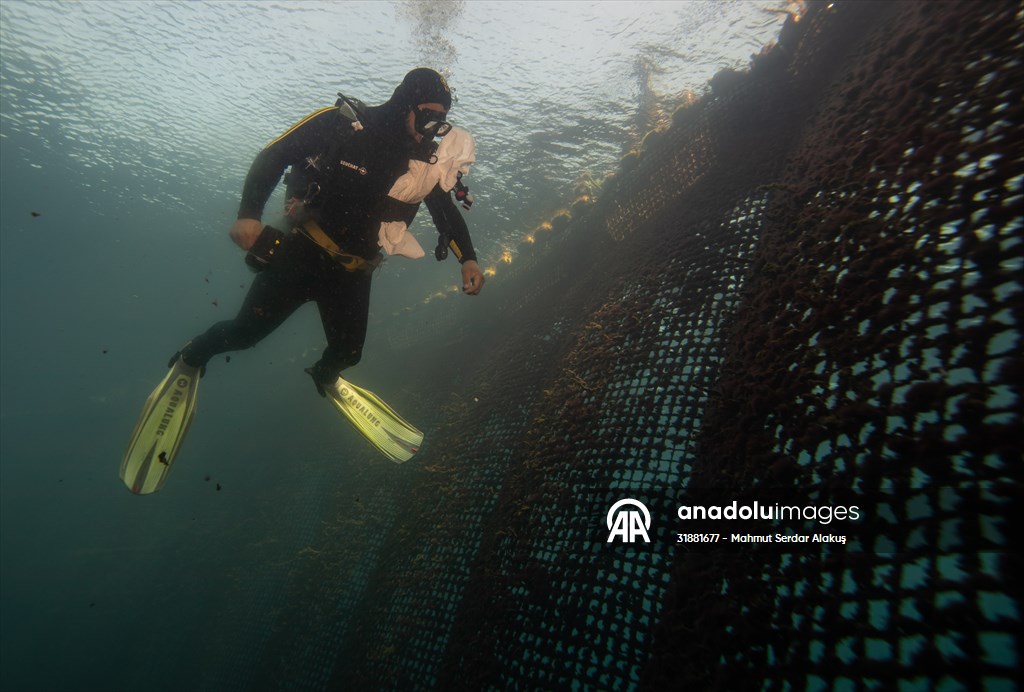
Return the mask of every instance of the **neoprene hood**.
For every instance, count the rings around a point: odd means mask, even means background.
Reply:
[[[432,69],[420,67],[410,71],[396,89],[391,98],[391,102],[399,104],[408,109],[424,103],[440,103],[446,111],[450,109],[452,101],[450,88],[442,75]]]

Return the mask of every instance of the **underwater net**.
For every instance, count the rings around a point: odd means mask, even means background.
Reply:
[[[266,626],[239,654],[237,676],[204,683],[222,689],[604,689],[891,688],[1005,688],[1019,672],[1021,565],[1006,504],[1021,481],[1024,284],[1022,109],[1024,17],[1017,2],[813,3],[745,73],[723,72],[713,80],[711,94],[676,113],[670,129],[652,134],[599,191],[596,203],[579,202],[474,301],[436,301],[387,326],[367,353],[389,352],[408,389],[387,398],[428,432],[423,451],[411,464],[387,468],[369,453],[333,498],[308,509],[316,551],[269,588],[239,597],[272,613]],[[886,546],[864,533],[860,552],[815,543],[793,551],[714,549],[675,545],[680,494],[753,498],[768,488],[800,494],[855,489],[866,512],[901,527]],[[609,545],[605,514],[622,497],[641,498],[654,517],[650,546]]]

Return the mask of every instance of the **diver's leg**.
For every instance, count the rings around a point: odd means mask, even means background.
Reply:
[[[311,298],[306,274],[301,271],[301,252],[295,252],[294,243],[288,243],[279,250],[272,264],[256,276],[235,319],[219,322],[187,344],[181,354],[186,364],[203,368],[211,358],[221,353],[252,347],[282,324],[296,309]]]
[[[334,285],[327,290],[319,291],[316,298],[327,341],[327,346],[321,359],[313,367],[310,372],[317,384],[332,384],[343,370],[353,366],[360,361],[367,328],[370,299],[371,275],[361,272],[349,272],[341,270]]]

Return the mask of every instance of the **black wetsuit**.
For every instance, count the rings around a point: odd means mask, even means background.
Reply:
[[[371,260],[379,256],[378,233],[381,220],[411,220],[418,205],[395,205],[386,195],[398,177],[406,172],[411,158],[428,158],[432,152],[431,143],[418,146],[407,133],[405,118],[408,110],[388,103],[378,107],[362,108],[359,113],[360,129],[356,129],[337,106],[316,111],[269,144],[255,159],[245,181],[238,218],[261,219],[265,204],[287,167],[292,166],[289,187],[306,200],[303,219],[312,219],[343,252]],[[235,320],[222,321],[191,341],[181,354],[189,365],[200,366],[219,353],[251,347],[273,331],[301,305],[311,300],[317,301],[328,344],[312,375],[318,382],[331,383],[342,370],[360,361],[368,319],[371,275],[368,271],[350,271],[306,235],[294,232],[287,234],[268,267],[257,275]],[[435,224],[449,239],[459,261],[475,259],[469,232],[449,193],[438,187],[425,200]]]

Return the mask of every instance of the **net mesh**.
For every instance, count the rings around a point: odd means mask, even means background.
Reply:
[[[1024,308],[1021,141],[1024,17],[1016,2],[814,3],[746,73],[721,73],[708,96],[675,114],[671,129],[651,135],[591,204],[579,204],[474,300],[432,303],[388,327],[368,353],[389,352],[407,390],[381,393],[428,432],[424,449],[411,464],[390,468],[368,453],[347,471],[333,502],[319,510],[315,552],[291,568],[273,595],[248,597],[287,604],[243,656],[249,660],[236,685],[276,689],[689,688],[699,689],[904,687],[911,689],[1010,687],[1019,671],[1019,552],[974,550],[980,537],[1008,548],[1013,529],[1002,486],[1020,487],[1022,447],[1020,327]],[[681,488],[726,486],[749,490],[767,484],[860,487],[920,534],[892,550],[846,554],[825,546],[790,553],[673,551],[669,526],[653,525],[651,542],[667,549],[617,550],[606,546],[605,512],[616,499],[642,493],[653,516],[672,517]],[[971,511],[937,500],[915,509],[893,488],[996,488],[976,495]]]

